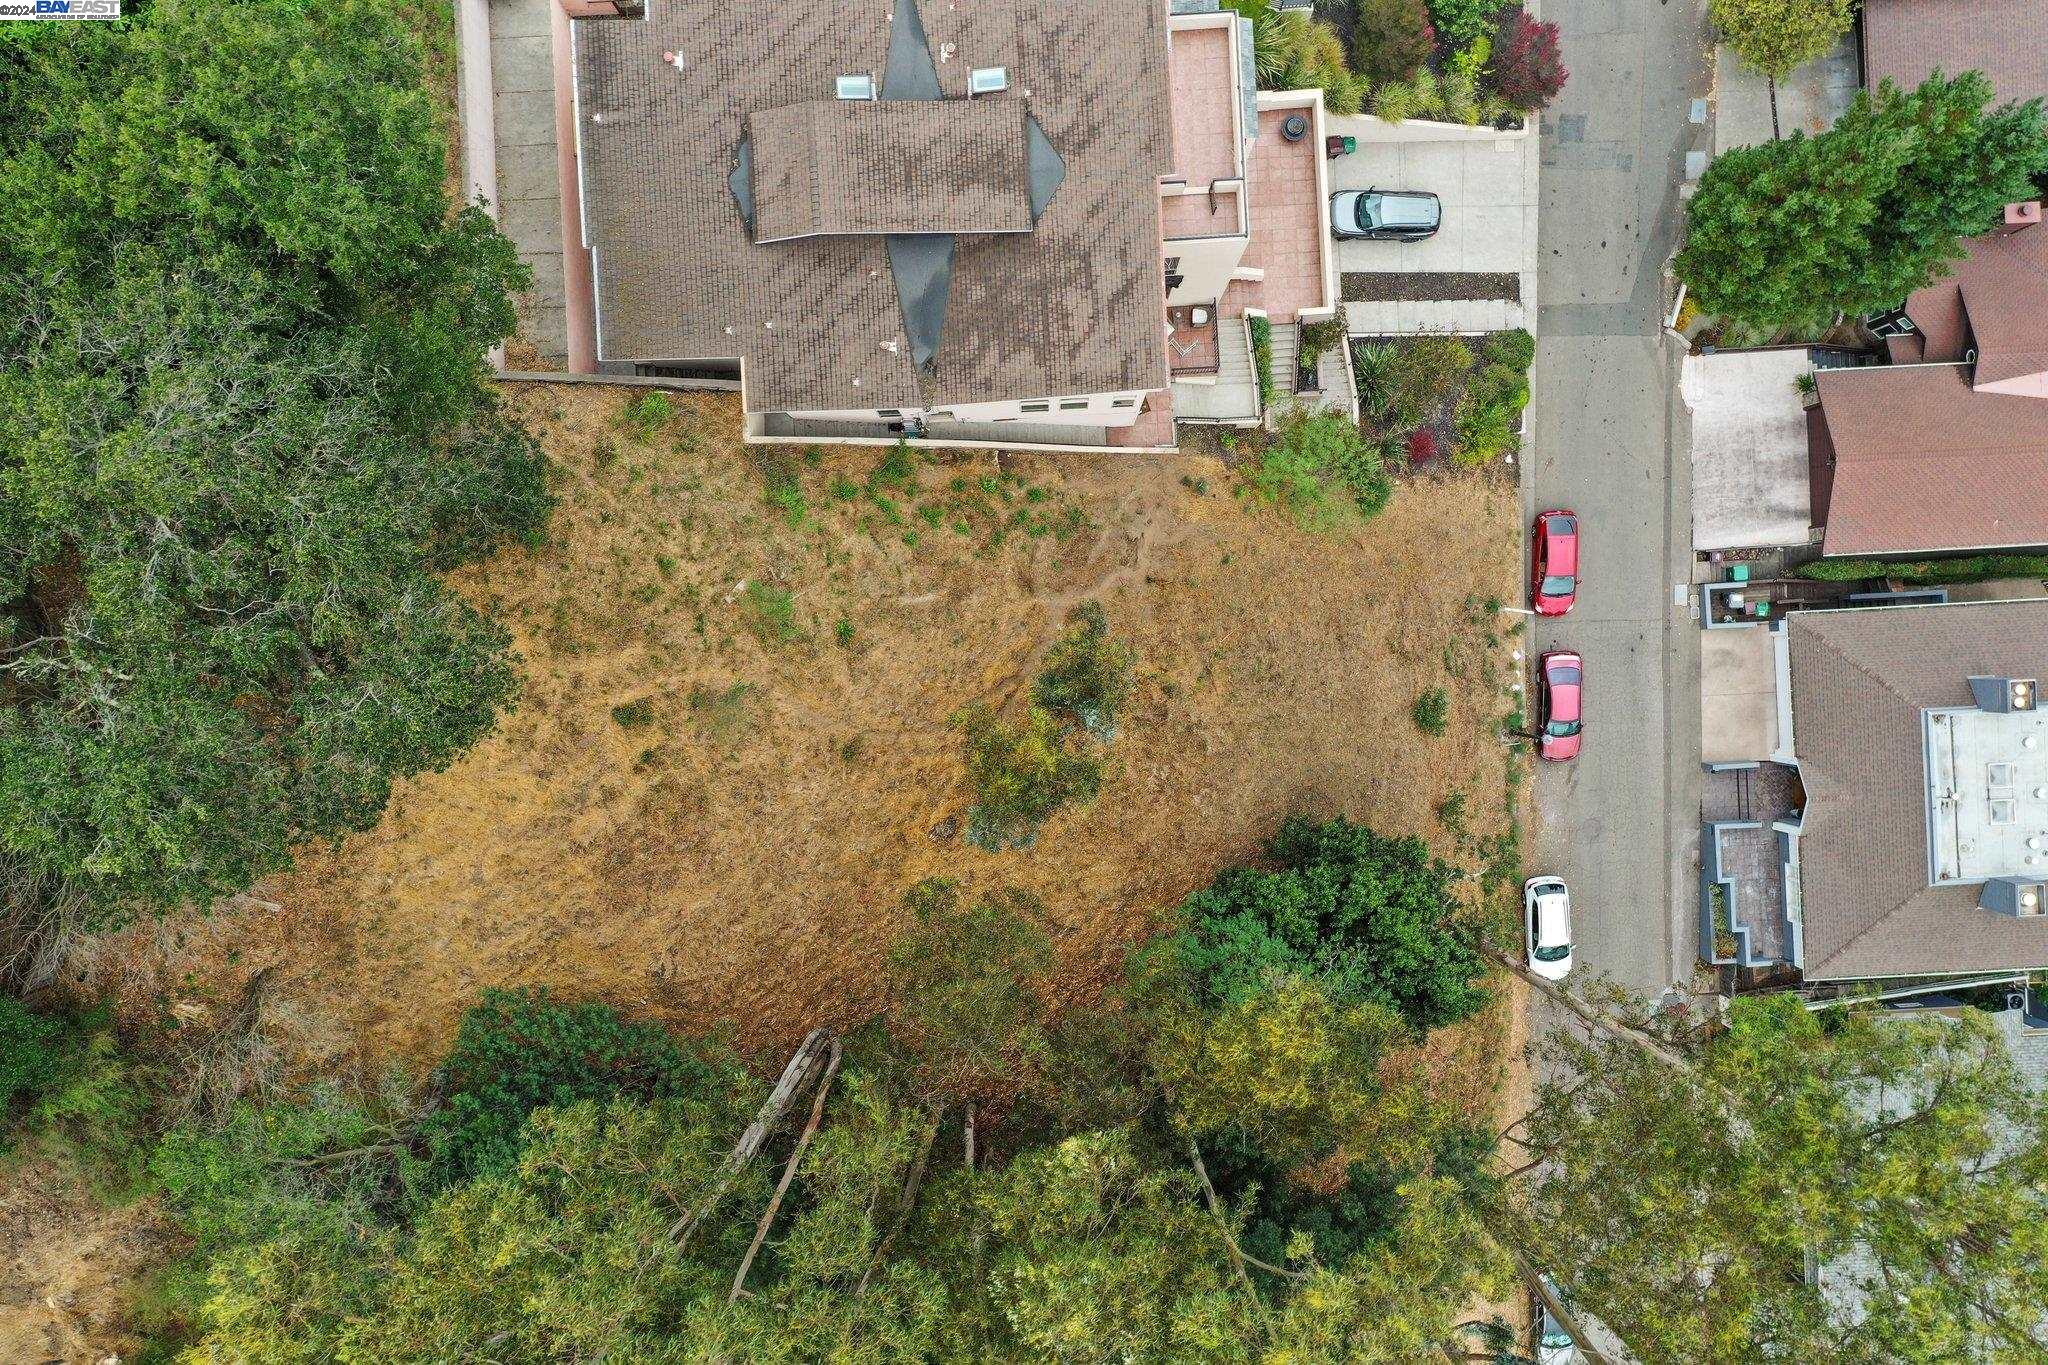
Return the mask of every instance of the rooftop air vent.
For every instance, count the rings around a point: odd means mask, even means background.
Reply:
[[[872,75],[862,74],[842,75],[836,78],[835,87],[836,97],[841,100],[864,100],[871,101],[877,98],[876,86]]]
[[[968,88],[970,96],[999,93],[1006,90],[1009,84],[1006,67],[985,67],[972,69],[970,73]]]

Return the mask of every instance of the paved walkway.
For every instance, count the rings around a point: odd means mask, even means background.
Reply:
[[[1677,192],[1689,139],[1689,102],[1704,84],[1703,4],[1696,0],[1546,0],[1543,18],[1559,22],[1570,82],[1542,122],[1539,348],[1533,378],[1534,452],[1524,478],[1530,510],[1564,505],[1580,512],[1585,538],[1578,605],[1563,621],[1532,621],[1532,651],[1571,647],[1586,656],[1587,737],[1574,763],[1538,766],[1532,870],[1563,875],[1573,889],[1576,933],[1584,967],[1651,996],[1689,971],[1697,933],[1698,633],[1673,587],[1690,579],[1688,438],[1676,394],[1675,357],[1664,344],[1661,274],[1682,218]]]
[[[531,342],[545,366],[560,366],[566,357],[566,340],[560,187],[558,181],[551,15],[555,0],[490,0],[489,11],[499,222],[535,275],[532,289],[516,298],[520,335]]]

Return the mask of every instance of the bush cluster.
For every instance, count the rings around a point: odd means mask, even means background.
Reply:
[[[1385,469],[1385,450],[1345,416],[1332,412],[1307,413],[1297,409],[1288,413],[1273,440],[1266,445],[1246,475],[1247,486],[1258,498],[1286,509],[1304,526],[1322,530],[1348,521],[1378,516],[1391,496],[1391,479]]]
[[[1801,566],[1797,571],[1800,575],[1815,580],[1845,582],[1882,578],[1934,584],[1975,582],[2007,577],[2048,579],[2048,555],[1993,554],[1939,559],[1893,561],[1869,559],[1824,559]]]

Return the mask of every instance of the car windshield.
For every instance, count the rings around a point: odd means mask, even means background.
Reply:
[[[1561,738],[1579,734],[1581,727],[1580,721],[1565,721],[1552,719],[1544,725],[1544,733],[1549,736]]]
[[[1543,596],[1569,596],[1575,591],[1575,577],[1568,575],[1548,575],[1542,579],[1540,587]]]
[[[1375,210],[1379,202],[1378,197],[1370,194],[1360,194],[1355,202],[1355,214],[1358,227],[1363,230],[1373,230],[1381,225],[1379,217]]]
[[[1571,535],[1575,530],[1575,523],[1572,518],[1565,516],[1554,516],[1546,519],[1546,529],[1549,535],[1561,537]]]
[[[1555,962],[1562,961],[1570,956],[1571,949],[1569,943],[1552,947],[1538,947],[1535,951],[1534,956],[1538,961],[1547,962]]]
[[[1571,1334],[1553,1323],[1543,1334],[1541,1343],[1545,1348],[1559,1349],[1569,1347],[1575,1344]]]

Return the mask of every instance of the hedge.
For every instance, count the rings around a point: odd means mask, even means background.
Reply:
[[[1802,566],[1796,572],[1809,579],[1838,582],[1885,578],[1925,583],[1962,583],[2009,577],[2048,577],[2048,555],[2019,555],[2007,554],[1907,561],[1888,561],[1869,559],[1825,559]]]

